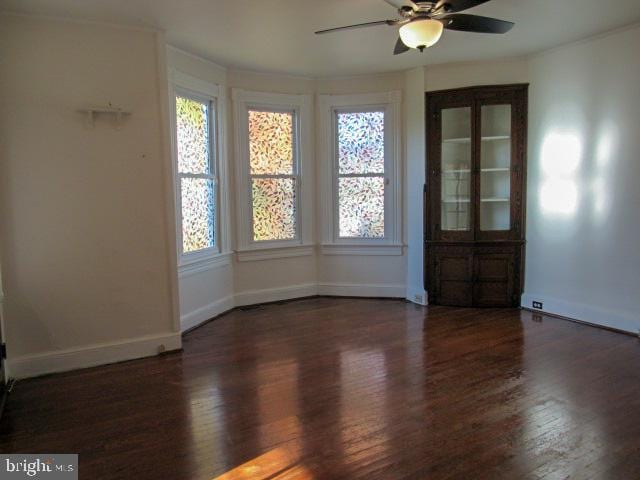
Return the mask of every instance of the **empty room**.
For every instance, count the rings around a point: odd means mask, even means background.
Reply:
[[[0,0],[0,479],[175,480],[376,479],[459,480],[640,479],[640,97],[640,1],[624,0],[607,4],[593,0]]]

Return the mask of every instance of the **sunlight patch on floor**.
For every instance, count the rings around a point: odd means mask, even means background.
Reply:
[[[296,443],[275,448],[213,479],[214,480],[268,480],[282,479],[313,480],[314,476],[304,465],[300,464],[300,449]]]

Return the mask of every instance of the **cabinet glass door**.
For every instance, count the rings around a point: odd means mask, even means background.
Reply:
[[[510,231],[511,220],[510,216],[511,192],[511,104],[505,105],[482,105],[481,110],[480,165],[480,198],[479,211],[480,219],[479,226],[481,231]]]
[[[471,136],[471,107],[442,109],[441,114],[442,123],[441,128],[441,230],[444,231],[469,231],[471,227],[472,212],[471,207]]]

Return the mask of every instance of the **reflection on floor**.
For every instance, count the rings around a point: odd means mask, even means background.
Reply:
[[[640,347],[633,337],[518,310],[426,308],[395,300],[313,298],[230,313],[185,335],[184,352],[19,382],[11,395],[0,429],[0,452],[80,453],[80,478],[95,479],[350,479],[397,479],[401,478],[462,479],[640,478],[640,368]]]

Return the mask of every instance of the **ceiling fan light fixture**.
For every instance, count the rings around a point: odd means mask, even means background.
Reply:
[[[402,41],[407,47],[414,48],[422,50],[431,46],[438,42],[442,34],[444,26],[441,22],[431,19],[418,19],[404,25],[399,30],[399,34]]]

